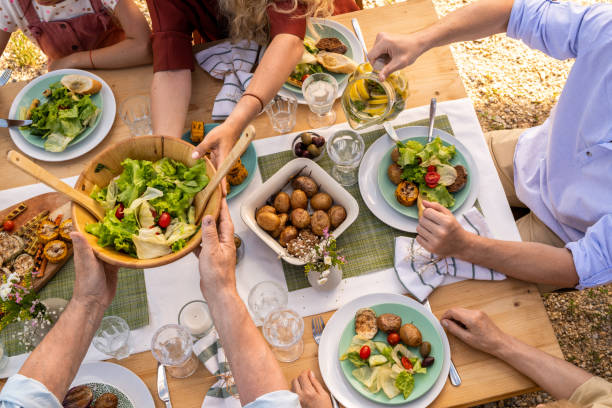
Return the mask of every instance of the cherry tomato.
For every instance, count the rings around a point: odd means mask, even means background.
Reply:
[[[306,74],[302,76],[301,81],[302,82],[304,82],[309,76],[309,74]]]
[[[360,350],[359,354],[361,359],[366,360],[370,356],[371,352],[370,347],[366,345],[360,349]]]
[[[425,177],[425,181],[428,187],[433,188],[437,186],[439,179],[440,181],[440,177],[439,173],[435,172],[430,172],[426,173]]]
[[[122,220],[124,217],[124,205],[121,203],[119,203],[119,205],[116,210],[115,215],[117,219]]]
[[[411,370],[413,369],[413,365],[412,364],[408,358],[404,356],[404,357],[401,358],[401,362],[403,366],[406,370]]]
[[[398,333],[392,332],[388,334],[387,341],[391,346],[394,346],[400,342],[400,337]]]
[[[169,225],[171,221],[171,217],[169,213],[167,212],[163,212],[159,218],[158,223],[159,226],[163,228],[167,228]]]
[[[431,165],[427,167],[427,172],[436,172],[437,170],[436,166],[432,165]]]
[[[14,229],[15,225],[14,221],[10,220],[6,220],[3,224],[3,229],[8,232],[12,231]]]

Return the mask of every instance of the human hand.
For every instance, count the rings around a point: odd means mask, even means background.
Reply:
[[[48,62],[48,70],[51,71],[68,68],[74,68],[75,64],[73,60],[73,55],[75,54],[71,54],[64,57],[58,59],[52,60],[50,59]]]
[[[426,250],[439,256],[457,256],[466,246],[471,236],[471,234],[462,227],[452,213],[446,208],[438,203],[423,200],[424,211],[416,230],[418,235],[416,239],[419,244]]]
[[[388,75],[413,63],[425,51],[425,47],[417,34],[405,35],[393,34],[382,32],[377,35],[375,43],[373,47],[368,54],[368,60],[373,63],[378,58],[387,56],[391,58],[379,72],[380,79],[384,81]]]
[[[231,150],[240,133],[233,130],[230,126],[223,123],[213,129],[207,134],[202,142],[197,146],[191,156],[195,159],[203,157],[206,152],[211,151],[212,155],[211,159],[217,170]]]
[[[485,313],[479,310],[472,310],[461,308],[453,308],[446,311],[442,316],[440,320],[442,325],[452,334],[470,346],[482,351],[493,354],[509,342],[505,339],[509,336],[501,331]]]
[[[236,290],[235,268],[236,262],[236,249],[233,236],[234,230],[226,200],[222,199],[221,205],[218,229],[212,216],[208,215],[203,218],[202,225],[202,246],[198,255],[199,259],[200,285],[203,295],[207,299],[227,290]]]
[[[292,391],[296,393],[299,397],[300,403],[303,408],[331,408],[332,405],[329,393],[326,392],[314,375],[313,371],[307,370],[304,371],[292,381]]]
[[[116,292],[118,276],[117,277],[118,267],[109,265],[96,258],[91,247],[81,233],[72,231],[71,236],[74,249],[75,279],[73,295],[72,299],[84,304],[89,308],[99,307],[102,311],[107,309],[114,297]]]

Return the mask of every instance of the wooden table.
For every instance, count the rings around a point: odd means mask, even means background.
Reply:
[[[437,289],[429,298],[435,315],[439,316],[450,307],[458,306],[485,310],[502,329],[538,348],[559,357],[562,355],[536,286],[512,280],[498,282],[465,281]],[[458,389],[448,384],[432,406],[439,407],[469,406],[536,390],[535,384],[504,363],[486,354],[473,350],[451,336],[450,340],[453,359],[464,382]],[[408,107],[426,105],[433,95],[441,101],[467,97],[449,48],[441,47],[428,52],[407,69],[410,80],[411,95],[407,102]],[[403,3],[339,16],[333,18],[350,28],[350,18],[358,17],[368,46],[373,45],[377,32],[382,31],[407,34],[419,30],[435,21],[437,16],[430,0],[409,0]],[[148,66],[124,70],[95,72],[110,85],[119,103],[129,95],[148,93],[153,70]],[[177,407],[199,407],[208,388],[216,381],[201,365],[197,372],[191,378],[180,380],[168,379],[173,403]],[[193,92],[187,123],[195,119],[210,120],[213,100],[222,84],[198,69],[193,73]],[[119,140],[129,137],[129,131],[117,116],[109,137],[88,155],[63,163],[39,163],[59,177],[78,175],[85,164],[104,148]],[[15,148],[6,129],[0,129],[0,153],[3,157],[0,161],[0,190],[36,182],[8,164],[4,156],[8,150]],[[305,319],[305,353],[297,362],[281,364],[288,381],[306,369],[311,369],[320,377],[317,359],[317,346],[312,339],[310,318]],[[156,386],[157,364],[149,352],[143,352],[120,361],[113,361],[130,369],[141,377],[156,398],[157,392]],[[10,104],[25,83],[12,83],[0,89],[0,117],[7,117]],[[263,114],[254,121],[258,139],[276,135]],[[307,129],[305,106],[300,106],[295,130]],[[345,118],[337,103],[338,118]],[[329,312],[324,315],[326,322],[334,312]],[[164,406],[155,398],[157,408]]]

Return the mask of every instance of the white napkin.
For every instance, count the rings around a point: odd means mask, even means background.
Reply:
[[[196,54],[196,59],[199,65],[213,77],[224,80],[224,85],[216,97],[213,108],[212,115],[212,120],[222,120],[228,117],[241,97],[251,79],[253,74],[250,72],[256,60],[259,47],[257,43],[247,40],[243,40],[237,43],[232,44],[228,41],[204,50]]]
[[[193,346],[193,350],[211,374],[217,376],[218,380],[209,390],[206,395],[202,404],[202,408],[237,408],[241,407],[237,389],[230,368],[219,339],[216,329],[213,328],[206,336],[196,342]]]
[[[430,253],[417,243],[415,239],[407,237],[397,237],[395,243],[395,252],[394,265],[401,282],[413,295],[423,302],[435,288],[443,284],[446,279],[451,276],[459,278],[483,280],[504,280],[506,276],[496,271],[455,258],[449,257],[438,259],[436,255]],[[491,232],[483,216],[476,208],[472,208],[460,217],[459,221],[464,229],[482,236],[491,237]]]

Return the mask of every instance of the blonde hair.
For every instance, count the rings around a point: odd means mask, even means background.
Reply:
[[[552,402],[542,405],[538,405],[538,407],[549,408],[581,408],[580,406],[570,402],[566,400],[561,400],[553,402]]]
[[[267,12],[267,7],[272,7],[275,11],[286,14],[291,14],[299,7],[304,9],[304,12],[294,17],[319,17],[323,18],[328,17],[333,14],[333,0],[290,0],[285,3],[293,3],[290,8],[279,8],[274,0],[220,0],[219,4],[222,14],[228,18],[230,31],[230,38],[234,41],[245,39],[251,40],[263,45],[267,43],[269,39],[269,24]]]

